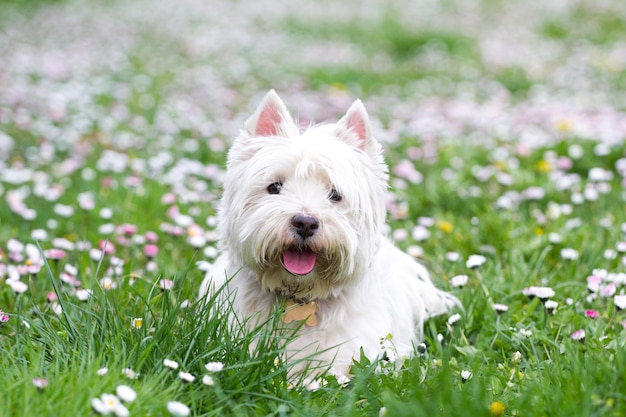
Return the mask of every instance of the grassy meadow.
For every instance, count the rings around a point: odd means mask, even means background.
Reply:
[[[331,2],[211,1],[15,1],[0,2],[0,387],[0,416],[354,416],[626,416],[626,8],[619,0],[562,2],[484,0]],[[437,285],[457,295],[465,308],[426,322],[425,340],[399,368],[383,361],[356,360],[349,381],[327,375],[317,380],[289,381],[280,354],[290,334],[276,335],[274,318],[252,332],[227,327],[228,304],[211,310],[196,301],[205,266],[217,257],[215,217],[228,145],[266,91],[274,87],[303,125],[340,117],[354,99],[361,98],[370,113],[378,139],[384,144],[392,180],[387,202],[391,239],[427,264]]]

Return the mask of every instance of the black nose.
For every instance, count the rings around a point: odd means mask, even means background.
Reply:
[[[319,223],[317,219],[311,216],[298,215],[291,218],[291,224],[294,229],[298,235],[305,239],[310,237],[314,235],[316,231],[319,227]]]

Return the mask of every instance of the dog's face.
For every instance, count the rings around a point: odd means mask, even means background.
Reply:
[[[219,215],[219,224],[222,249],[229,251],[237,261],[256,272],[263,290],[275,292],[296,300],[310,300],[328,297],[360,277],[368,267],[382,233],[385,215],[384,196],[387,184],[387,170],[382,158],[380,146],[372,136],[368,116],[360,100],[354,103],[343,118],[335,124],[319,126],[300,132],[278,96],[270,90],[230,150],[222,200]]]

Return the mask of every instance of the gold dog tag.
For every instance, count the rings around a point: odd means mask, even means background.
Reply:
[[[287,300],[285,304],[285,312],[282,319],[283,323],[289,323],[293,321],[299,321],[306,320],[305,325],[309,327],[317,325],[318,321],[317,315],[318,307],[317,303],[313,301],[304,304],[302,303],[297,303],[292,300]]]

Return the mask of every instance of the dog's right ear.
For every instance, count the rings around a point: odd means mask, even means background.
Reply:
[[[245,123],[245,127],[248,133],[252,136],[288,136],[295,129],[297,133],[297,128],[292,118],[284,104],[275,91],[272,88],[265,96],[254,113]]]

